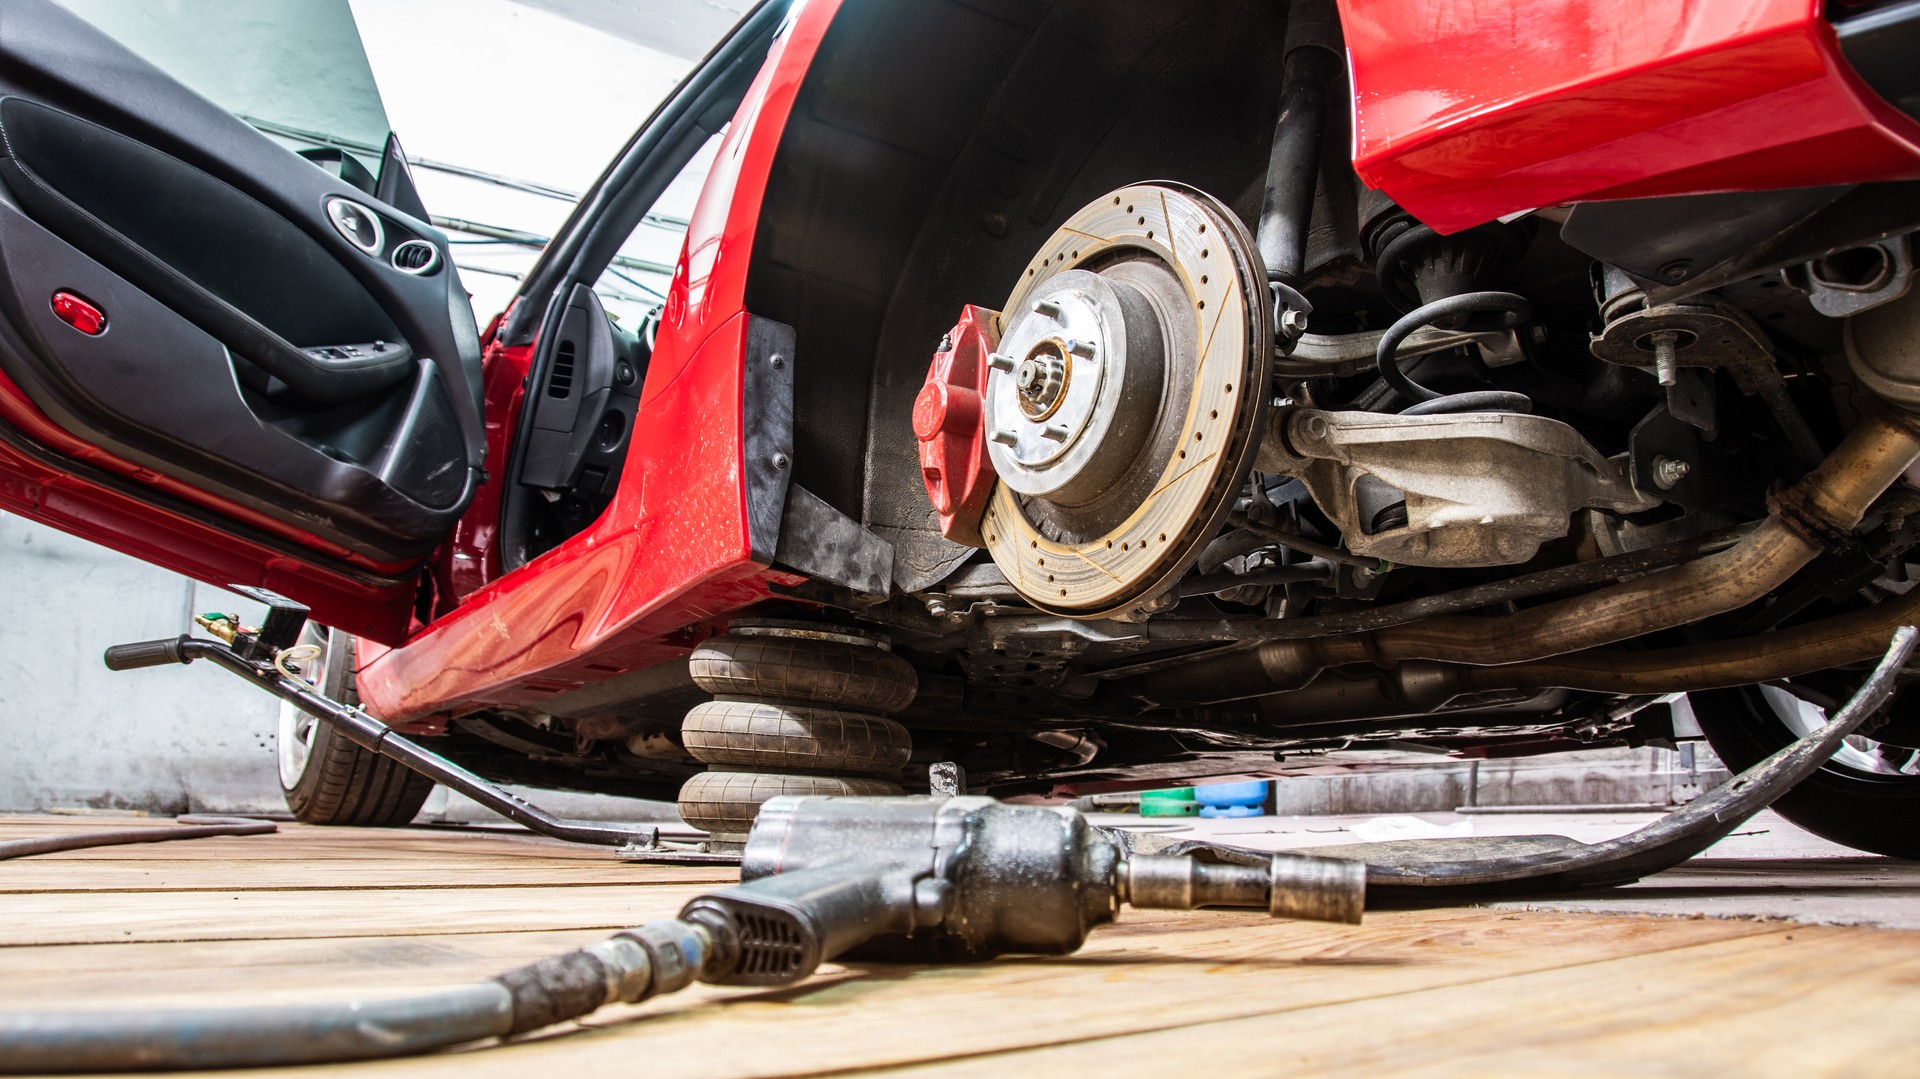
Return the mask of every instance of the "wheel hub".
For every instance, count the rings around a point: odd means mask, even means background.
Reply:
[[[1164,344],[1145,297],[1133,286],[1080,269],[1049,278],[1007,328],[1000,350],[991,357],[985,397],[990,456],[1001,479],[1019,493],[1079,505],[1099,495],[1141,447],[1157,405],[1164,374]]]
[[[1136,185],[1116,191],[1075,213],[1036,254],[1009,301],[981,399],[988,454],[999,482],[980,524],[985,544],[1016,589],[1039,608],[1072,617],[1104,617],[1139,609],[1166,591],[1214,532],[1244,481],[1264,415],[1273,334],[1263,269],[1248,231],[1229,210],[1204,194],[1171,185]]]

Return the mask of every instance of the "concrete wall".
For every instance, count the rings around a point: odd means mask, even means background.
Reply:
[[[17,517],[0,515],[0,812],[35,811],[58,807],[133,809],[162,814],[189,812],[283,813],[286,808],[278,783],[274,741],[279,711],[278,702],[208,664],[113,673],[98,658],[108,644],[179,635],[195,612],[218,610],[257,620],[262,606]],[[677,815],[669,803],[514,788],[555,813],[589,819],[675,822]],[[499,818],[465,798],[437,788],[419,820],[470,823],[499,822]]]
[[[284,809],[275,775],[274,739],[277,703],[226,675],[201,665],[110,674],[98,658],[108,644],[178,635],[188,627],[191,612],[218,609],[252,615],[260,609],[231,595],[13,516],[0,513],[0,810],[25,810],[61,806],[127,807],[159,811]]]

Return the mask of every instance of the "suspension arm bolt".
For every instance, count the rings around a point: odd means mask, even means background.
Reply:
[[[1690,472],[1690,464],[1685,460],[1668,457],[1664,455],[1658,455],[1653,459],[1651,471],[1654,482],[1661,490],[1670,490],[1681,482]]]

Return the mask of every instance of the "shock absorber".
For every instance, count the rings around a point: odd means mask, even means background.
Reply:
[[[1496,222],[1444,237],[1395,208],[1370,225],[1368,243],[1374,254],[1376,278],[1386,299],[1405,314],[1390,326],[1376,348],[1376,365],[1381,378],[1404,402],[1403,415],[1495,411],[1531,412],[1533,402],[1523,394],[1497,389],[1445,395],[1415,380],[1399,363],[1398,348],[1406,338],[1427,325],[1456,331],[1472,327],[1510,329],[1525,323],[1533,315],[1530,303],[1517,293],[1482,290],[1481,283],[1524,253],[1531,235],[1526,225]]]

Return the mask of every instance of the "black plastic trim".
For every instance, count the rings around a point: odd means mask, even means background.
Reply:
[[[396,134],[390,132],[383,149],[380,171],[372,191],[375,197],[398,210],[423,222],[431,219],[419,194],[403,149]]]
[[[765,318],[750,316],[744,362],[742,412],[747,516],[752,560],[760,564],[772,564],[779,546],[791,479],[794,438],[793,396],[796,336],[793,327]]]
[[[840,585],[875,603],[883,602],[892,594],[894,553],[893,546],[800,485],[792,484],[788,489],[776,557],[777,563],[814,578]]]
[[[382,563],[421,558],[435,546],[473,491],[475,471],[466,465],[451,418],[437,421],[443,431],[437,444],[408,403],[440,381],[437,367],[413,361],[414,391],[399,393],[397,416],[347,416],[346,422],[371,418],[385,426],[359,447],[325,448],[302,425],[325,421],[325,414],[277,411],[265,399],[249,402],[228,351],[217,340],[0,200],[0,330],[0,367],[54,422],[77,437],[134,463],[180,479]],[[110,313],[107,332],[91,336],[77,332],[55,316],[47,299],[56,288],[73,289]],[[451,503],[424,505],[387,482],[381,472],[422,477],[439,467],[458,480]],[[416,463],[422,450],[440,460]]]
[[[382,339],[397,341],[399,330],[335,260],[280,216],[216,178],[104,128],[17,96],[0,99],[0,175],[27,214],[96,260],[177,311],[317,405],[332,404],[379,391],[404,379],[413,369],[411,350],[399,347],[360,359],[331,361],[315,357],[301,347]],[[259,321],[270,302],[289,324],[288,330],[312,338],[294,343]],[[114,214],[122,223],[154,222],[139,243],[99,217],[101,211]],[[292,295],[274,295],[262,278],[287,280],[278,290],[309,289],[305,304]],[[208,267],[197,281],[162,258],[167,256]],[[224,242],[223,227],[246,239],[242,249]],[[146,201],[136,201],[130,190],[150,187]],[[258,272],[275,263],[287,268],[284,274]]]
[[[1836,20],[1835,27],[1843,55],[1865,82],[1897,108],[1920,120],[1920,41],[1920,0],[1907,0]]]

